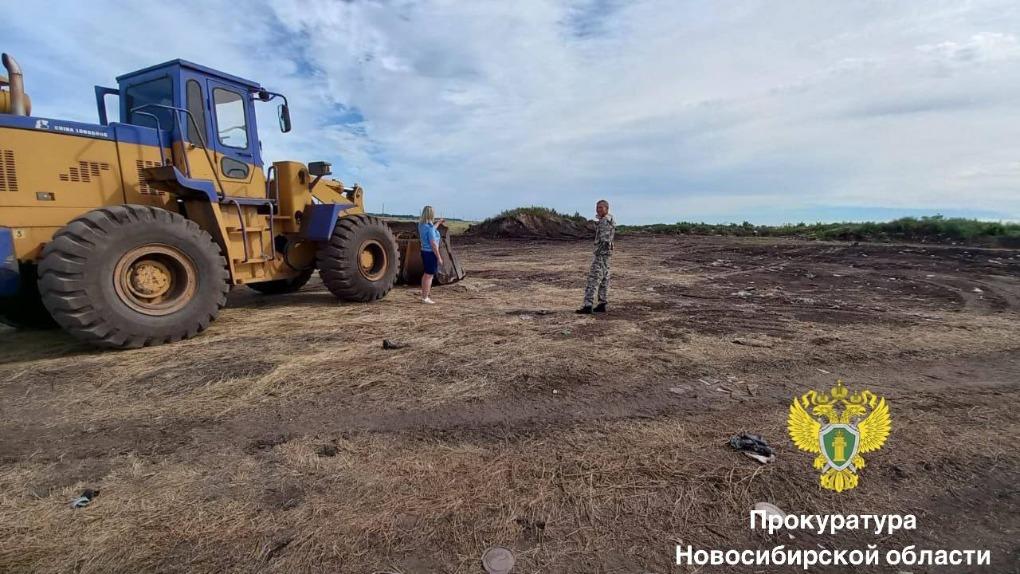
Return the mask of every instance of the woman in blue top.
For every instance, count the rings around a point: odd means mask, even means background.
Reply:
[[[433,304],[430,294],[433,277],[437,274],[439,266],[443,264],[440,248],[441,236],[438,229],[444,222],[444,218],[434,222],[434,210],[432,206],[424,206],[418,225],[418,232],[421,243],[421,255],[424,267],[424,272],[422,277],[421,286],[422,302],[428,304]]]

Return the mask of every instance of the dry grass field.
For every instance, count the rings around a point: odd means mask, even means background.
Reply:
[[[399,287],[378,304],[337,304],[316,279],[297,294],[272,297],[239,288],[216,323],[200,337],[174,345],[118,352],[91,350],[56,332],[0,332],[0,572],[209,572],[478,573],[480,553],[491,544],[510,547],[520,573],[659,573],[688,571],[673,564],[677,542],[707,548],[840,547],[991,549],[993,572],[1010,572],[1020,560],[1020,453],[1015,444],[1020,432],[1020,251],[745,239],[632,237],[620,239],[614,259],[610,314],[593,317],[575,315],[590,255],[588,242],[454,241],[470,276],[459,284],[436,289],[437,306],[420,305],[413,288]],[[839,494],[819,489],[811,455],[795,450],[784,429],[789,402],[811,388],[826,392],[837,379],[888,398],[894,429],[884,448],[868,455],[859,488]],[[791,513],[916,514],[920,527],[885,537],[863,532],[771,539],[748,529],[749,508],[766,500]],[[776,462],[762,466],[727,447],[729,437],[743,431],[762,433],[778,450]],[[72,511],[68,503],[87,487],[101,490],[90,506]],[[405,349],[383,350],[383,338],[406,344]]]

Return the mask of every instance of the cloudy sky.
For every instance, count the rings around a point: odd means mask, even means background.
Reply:
[[[287,135],[278,133],[272,106],[259,112],[266,158],[332,161],[336,177],[365,186],[370,210],[409,214],[429,202],[446,216],[480,218],[505,208],[533,204],[589,213],[596,198],[609,198],[619,219],[630,224],[682,220],[778,222],[878,219],[935,213],[1020,221],[1020,4],[1014,0],[821,1],[799,0],[703,2],[618,0],[252,1],[94,1],[86,2],[18,2],[0,22],[0,49],[14,54],[23,65],[35,115],[96,122],[92,85],[111,85],[120,73],[180,57],[249,78],[289,95],[296,129]]]

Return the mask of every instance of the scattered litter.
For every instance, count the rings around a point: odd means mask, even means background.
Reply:
[[[833,273],[832,276],[837,278],[844,277],[844,275],[840,274]]]
[[[648,287],[647,286],[646,291],[650,292],[654,292],[655,291],[654,287]]]
[[[707,377],[695,379],[710,390],[728,394],[730,399],[744,401],[751,397],[756,396],[760,385],[748,382],[734,375],[726,375],[725,380],[719,378]],[[701,396],[698,387],[692,384],[678,384],[668,389],[675,394],[689,394],[693,397]]]
[[[746,290],[740,290],[731,294],[733,295],[744,298],[752,296],[752,293]]]
[[[805,274],[805,277],[809,279],[813,279],[817,277],[816,276],[814,273],[810,273],[810,272]]]
[[[741,451],[744,455],[762,464],[766,464],[771,462],[775,459],[774,455],[766,456],[761,455],[747,451]]]
[[[522,309],[506,311],[506,315],[518,315],[522,317],[533,315],[544,316],[553,314],[553,311],[545,309],[532,310]]]
[[[730,446],[762,464],[770,463],[775,459],[774,451],[761,435],[743,433],[733,437],[729,441]]]
[[[408,345],[404,343],[395,342],[388,339],[383,340],[382,348],[385,350],[392,350],[404,348]]]
[[[512,552],[507,548],[496,546],[486,549],[482,556],[482,564],[487,574],[509,574],[515,565],[515,558]]]
[[[775,505],[767,502],[759,502],[754,505],[753,509],[756,511],[764,511],[766,519],[772,516],[776,516],[785,519],[786,513]]]
[[[817,368],[816,366],[816,370],[824,374],[831,374],[830,372],[821,368]]]
[[[972,291],[975,293],[983,293],[983,291],[982,289],[978,287],[974,287]]]
[[[95,497],[99,495],[99,489],[85,489],[79,497],[71,501],[70,505],[72,509],[82,508],[88,505]]]
[[[551,392],[554,394],[558,394],[559,392],[559,391],[555,389]]]
[[[934,278],[937,276],[933,274],[926,274],[925,277],[928,278]]]
[[[753,510],[757,511],[764,512],[766,522],[769,522],[772,517],[774,516],[784,521],[787,515],[785,512],[775,505],[767,502],[758,502],[753,506]],[[795,535],[787,533],[788,537],[792,540],[795,539]]]
[[[732,343],[752,347],[771,348],[774,346],[771,342],[764,340],[758,340],[738,337],[732,340]]]

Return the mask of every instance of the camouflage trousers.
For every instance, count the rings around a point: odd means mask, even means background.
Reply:
[[[584,297],[584,306],[592,306],[597,290],[598,300],[599,303],[607,303],[607,295],[610,277],[610,264],[609,266],[610,255],[606,254],[595,254],[588,274]]]

